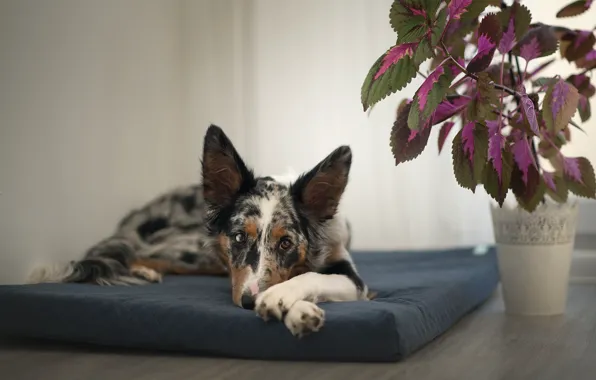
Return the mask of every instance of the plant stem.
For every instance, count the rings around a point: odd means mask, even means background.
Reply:
[[[448,51],[446,47],[442,41],[441,43],[441,47],[447,57],[467,76],[477,81],[479,77],[474,74],[467,71]],[[495,88],[499,90],[503,91],[515,97],[517,101],[521,100],[521,94],[512,89],[502,85],[494,83],[492,80],[489,84]]]

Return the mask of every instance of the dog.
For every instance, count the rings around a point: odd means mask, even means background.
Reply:
[[[295,178],[258,177],[244,162],[230,140],[219,126],[210,125],[205,134],[202,161],[202,180],[199,184],[175,189],[154,199],[141,208],[132,211],[120,221],[114,234],[89,249],[82,260],[70,262],[67,266],[40,269],[33,272],[30,282],[90,283],[100,285],[139,285],[161,282],[163,275],[204,275],[227,276],[231,279],[231,301],[241,308],[254,310],[264,321],[272,318],[283,321],[293,335],[300,337],[319,330],[324,325],[325,313],[316,303],[367,300],[371,297],[349,253],[351,237],[350,224],[337,210],[347,184],[352,160],[352,152],[348,146],[338,147],[313,168]]]

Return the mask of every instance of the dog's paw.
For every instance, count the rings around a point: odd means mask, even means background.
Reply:
[[[299,287],[293,286],[291,282],[284,282],[273,286],[257,296],[255,303],[255,310],[257,314],[266,321],[271,318],[275,318],[282,320],[284,316],[292,307],[295,303],[306,298],[304,293]]]
[[[301,301],[296,302],[289,310],[285,318],[285,325],[295,337],[301,338],[304,336],[317,331],[323,326],[325,318],[325,312],[314,303],[307,301]]]
[[[131,274],[136,277],[154,283],[160,283],[162,280],[162,275],[156,271],[150,268],[143,266],[132,266],[131,269]]]

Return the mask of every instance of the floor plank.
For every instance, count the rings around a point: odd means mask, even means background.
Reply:
[[[593,380],[596,374],[596,285],[573,285],[570,290],[568,312],[562,317],[515,317],[504,315],[501,297],[498,293],[480,309],[462,320],[448,332],[401,363],[377,364],[345,363],[314,363],[274,362],[205,358],[180,355],[93,348],[82,346],[17,342],[0,342],[0,378],[13,380],[128,379],[150,380],[197,379],[221,380],[230,379],[276,379],[291,380],[346,379],[455,380],[469,379],[498,380],[536,379],[545,380]]]

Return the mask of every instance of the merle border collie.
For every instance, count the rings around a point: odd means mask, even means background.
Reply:
[[[30,282],[91,283],[101,285],[138,285],[160,282],[163,275],[211,275],[230,276],[232,303],[246,309],[252,309],[265,320],[273,318],[283,321],[292,334],[299,337],[319,330],[324,324],[325,314],[316,303],[363,300],[369,299],[368,289],[360,277],[348,251],[351,231],[348,222],[338,212],[339,203],[347,184],[352,158],[351,149],[347,146],[338,147],[311,170],[290,181],[272,177],[257,177],[247,166],[221,128],[211,124],[204,138],[201,184],[175,189],[154,199],[141,208],[134,210],[121,220],[114,234],[89,249],[82,260],[72,262],[65,267],[43,268],[32,273]]]

